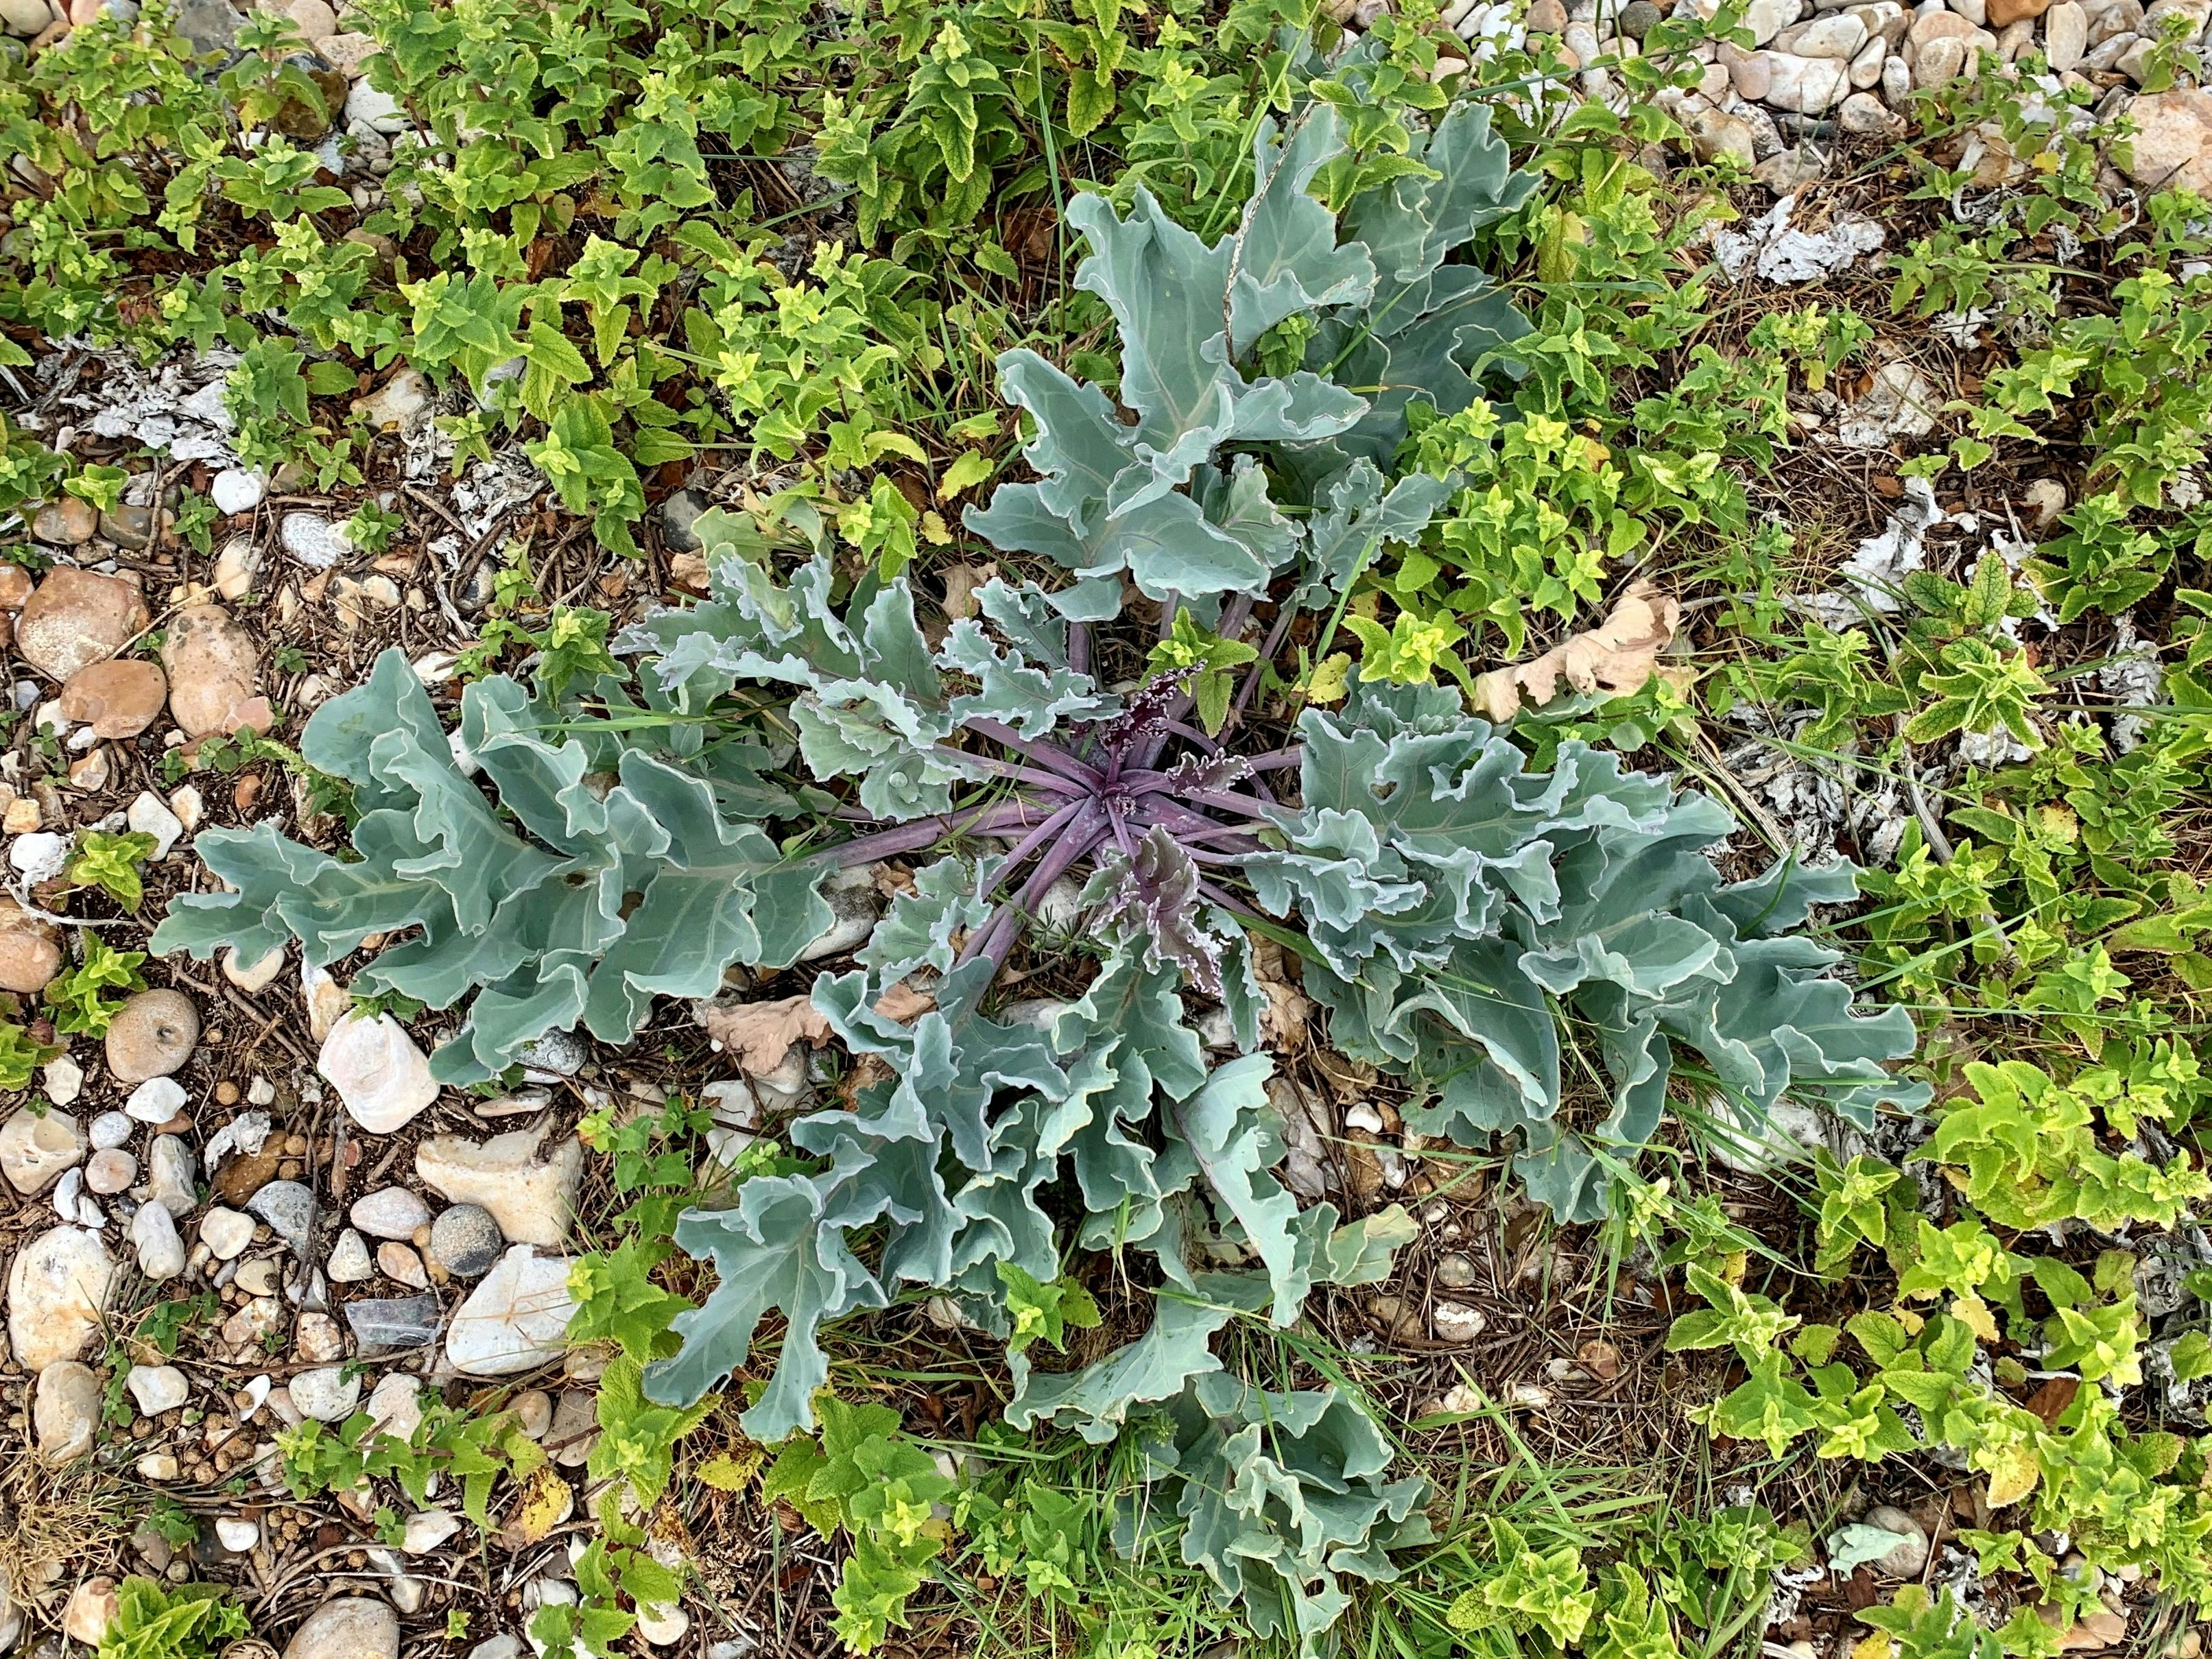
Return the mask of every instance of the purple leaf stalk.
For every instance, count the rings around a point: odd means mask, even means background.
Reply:
[[[1114,717],[1077,725],[1054,738],[1030,738],[994,719],[971,717],[963,728],[998,751],[955,750],[964,765],[986,772],[998,785],[987,802],[861,835],[821,856],[845,866],[922,850],[951,836],[995,839],[1006,844],[999,874],[1010,890],[965,942],[960,959],[1004,962],[1053,884],[1088,862],[1099,872],[1090,892],[1101,928],[1139,939],[1155,959],[1180,964],[1203,991],[1218,993],[1221,943],[1204,921],[1208,905],[1250,915],[1249,908],[1207,872],[1224,872],[1263,847],[1259,836],[1280,811],[1264,776],[1299,765],[1302,744],[1249,757],[1234,754],[1183,718],[1191,711],[1194,667],[1158,675],[1138,688]],[[1241,714],[1272,652],[1250,665],[1233,707]],[[1244,618],[1224,615],[1224,632]]]

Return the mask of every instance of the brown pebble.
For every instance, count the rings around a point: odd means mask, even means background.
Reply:
[[[223,1080],[216,1085],[215,1091],[216,1099],[220,1105],[228,1106],[235,1104],[240,1097],[240,1091],[235,1084],[228,1080]]]
[[[263,788],[263,781],[259,775],[249,773],[242,776],[237,781],[233,792],[234,806],[241,813],[250,811]]]
[[[217,1172],[213,1183],[216,1194],[228,1206],[242,1206],[252,1194],[275,1177],[280,1161],[274,1146],[265,1143],[260,1153],[239,1155],[226,1161]]]
[[[58,681],[65,682],[83,667],[115,657],[151,621],[143,592],[127,580],[62,565],[49,572],[26,605],[16,623],[16,645],[20,654],[37,670]]]
[[[284,1151],[288,1157],[304,1158],[309,1151],[309,1143],[306,1136],[295,1133],[286,1138]]]
[[[139,659],[113,659],[88,665],[70,677],[60,692],[61,712],[73,721],[90,724],[97,736],[105,738],[126,738],[138,736],[159,717],[167,702],[167,681],[156,664]]]
[[[279,1178],[287,1181],[297,1181],[303,1172],[303,1166],[300,1161],[288,1158],[280,1163],[278,1170]]]

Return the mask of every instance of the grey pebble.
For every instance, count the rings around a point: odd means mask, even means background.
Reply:
[[[433,1256],[445,1270],[458,1279],[474,1280],[490,1270],[504,1251],[506,1242],[497,1224],[488,1211],[475,1204],[458,1204],[443,1210],[432,1223],[429,1249]]]
[[[297,1251],[305,1251],[316,1204],[311,1189],[298,1182],[278,1180],[264,1184],[247,1201],[246,1207]]]
[[[713,505],[703,491],[695,489],[684,489],[670,496],[662,505],[659,512],[665,544],[672,550],[680,552],[697,552],[703,544],[693,528],[697,520]]]

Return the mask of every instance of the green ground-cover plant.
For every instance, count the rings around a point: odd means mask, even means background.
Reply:
[[[65,872],[70,883],[99,888],[125,910],[136,911],[143,896],[143,878],[140,866],[156,844],[153,836],[137,832],[117,833],[93,830],[82,836]]]
[[[1875,1462],[1931,1445],[1948,1448],[1984,1480],[1993,1510],[2027,1503],[2020,1518],[2029,1529],[2064,1532],[2076,1548],[2106,1570],[2154,1570],[2166,1592],[2193,1601],[2209,1589],[2202,1547],[2212,1522],[2197,1480],[2203,1454],[2180,1436],[2129,1429],[2100,1380],[2127,1386],[2141,1382],[2131,1254],[2112,1250],[2098,1258],[2093,1279],[2055,1256],[2020,1256],[1971,1219],[1939,1229],[1924,1218],[1888,1246],[1899,1271],[1896,1308],[1857,1313],[1844,1326],[1807,1325],[1771,1301],[1703,1268],[1692,1267],[1688,1284],[1710,1306],[1678,1319],[1668,1340],[1673,1349],[1734,1347],[1749,1376],[1699,1414],[1717,1435],[1763,1441],[1776,1456],[1801,1437],[1812,1436],[1818,1456]],[[2083,1384],[2060,1409],[2031,1410],[2013,1396],[2026,1379],[2026,1364],[2008,1348],[2079,1376]],[[2044,1653],[2051,1632],[2038,1620],[2002,1632],[2008,1653]],[[2030,1546],[2015,1564],[2048,1592],[2060,1577],[2056,1564]]]
[[[1824,585],[1814,539],[1796,525],[1684,551],[1730,590],[1698,707],[1853,792],[1887,788],[1903,798],[1902,836],[1868,875],[1869,981],[1920,1015],[1938,1102],[1922,1127],[1895,1125],[1815,1160],[1802,1255],[1769,1228],[1714,1237],[1683,1256],[1709,1309],[1677,1322],[1674,1346],[1732,1353],[1738,1368],[1702,1413],[1714,1432],[1754,1455],[1959,1469],[1992,1516],[1964,1546],[2014,1618],[1909,1591],[1861,1616],[1891,1653],[2047,1654],[2093,1604],[2039,1542],[2051,1535],[2185,1605],[2203,1597],[2202,1278],[2172,1290],[2207,1194],[2198,1066],[2207,921],[2199,864],[2208,699],[2193,571],[2201,554],[2203,231],[2185,196],[2154,195],[2139,216],[2098,183],[2105,134],[2063,106],[2077,95],[1995,78],[1931,94],[1909,149],[1929,201],[1958,200],[1973,162],[1950,172],[1923,158],[2002,136],[2021,164],[2007,187],[1898,248],[1896,306],[1985,349],[1987,364],[1905,473],[1929,478],[1947,510],[1978,509],[1881,608],[1847,623],[1808,621],[1790,599]],[[1812,394],[1866,344],[1861,329],[1815,330],[1816,306],[1759,323],[1749,343],[1783,355]],[[2040,533],[1987,493],[2000,463],[2015,477],[2062,481],[2074,498]],[[1814,1325],[1801,1267],[1838,1281]],[[1558,329],[1541,313],[1517,354],[1537,360]],[[1629,330],[1601,315],[1597,350],[1617,349]],[[1633,1214],[1650,1189],[1624,1180],[1616,1191]],[[1517,226],[1565,207],[1567,182]]]
[[[42,994],[57,1031],[64,1035],[81,1033],[94,1037],[104,1036],[125,994],[145,988],[145,981],[137,970],[146,960],[145,952],[115,950],[88,928],[82,933],[82,958],[57,976]]]
[[[14,1091],[27,1088],[38,1068],[61,1051],[57,1046],[40,1043],[24,1026],[12,1021],[0,1022],[0,1090]]]
[[[295,1498],[360,1488],[374,1480],[391,1480],[418,1510],[431,1504],[433,1491],[449,1484],[458,1488],[462,1514],[488,1534],[493,1527],[489,1508],[496,1480],[521,1482],[548,1464],[548,1455],[526,1434],[515,1413],[500,1408],[470,1413],[429,1400],[412,1432],[404,1437],[392,1433],[364,1410],[332,1426],[310,1419],[280,1433],[277,1442],[284,1481]],[[387,1508],[380,1511],[380,1526],[398,1527],[402,1518]]]
[[[117,1612],[94,1650],[97,1659],[213,1659],[235,1639],[247,1636],[251,1629],[242,1609],[234,1604],[222,1586],[190,1583],[167,1589],[159,1581],[135,1575],[124,1578],[116,1587]]]
[[[788,1502],[826,1539],[846,1534],[854,1547],[835,1593],[837,1634],[856,1651],[869,1652],[902,1620],[906,1601],[925,1581],[931,1564],[944,1552],[952,1533],[933,1510],[954,1496],[957,1486],[925,1450],[903,1437],[898,1411],[881,1405],[842,1401],[826,1390],[817,1395],[817,1433],[791,1437],[761,1476],[762,1496]]]

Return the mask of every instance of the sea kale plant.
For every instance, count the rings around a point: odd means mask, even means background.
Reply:
[[[1379,548],[1429,536],[1455,477],[1402,467],[1414,399],[1448,414],[1472,406],[1524,325],[1460,249],[1527,194],[1480,106],[1461,103],[1364,185],[1332,106],[1259,133],[1254,191],[1236,228],[1209,246],[1137,188],[1127,215],[1089,195],[1067,210],[1091,248],[1075,276],[1119,325],[1119,386],[1082,383],[1028,351],[1001,360],[1005,393],[1029,413],[1031,481],[1004,483],[969,528],[1039,580],[994,579],[934,633],[905,579],[847,578],[805,507],[776,524],[723,512],[701,520],[713,578],[706,601],[645,619],[616,641],[640,670],[534,696],[506,678],[470,686],[452,735],[398,655],[309,721],[302,752],[355,787],[354,857],[331,858],[261,829],[199,838],[228,891],[178,900],[155,947],[259,953],[293,935],[317,963],[392,935],[354,983],[468,1013],[435,1065],[453,1083],[495,1078],[544,1034],[579,1025],[612,1043],[635,1036],[658,995],[712,995],[728,964],[790,965],[832,920],[820,886],[834,871],[900,856],[920,866],[850,969],[815,981],[813,1003],[860,1066],[850,1090],[781,1131],[799,1157],[684,1214],[674,1237],[720,1280],[645,1378],[655,1399],[695,1402],[752,1358],[763,1320],[781,1320],[781,1351],[744,1424],[765,1441],[805,1428],[828,1370],[822,1327],[925,1287],[1008,1341],[1012,1425],[1056,1422],[1098,1442],[1137,1432],[1185,1523],[1184,1551],[1269,1630],[1316,1642],[1343,1605],[1338,1575],[1387,1576],[1386,1544],[1419,1535],[1419,1489],[1387,1481],[1388,1445],[1333,1392],[1266,1394],[1227,1373],[1212,1340],[1237,1318],[1290,1327],[1316,1285],[1375,1283],[1411,1229],[1398,1209],[1352,1219],[1285,1189],[1247,925],[1295,939],[1335,1047],[1406,1080],[1410,1126],[1474,1148],[1509,1141],[1528,1188],[1565,1218],[1601,1214],[1608,1176],[1657,1133],[1681,1047],[1698,1057],[1695,1085],[1746,1121],[1790,1093],[1868,1121],[1880,1102],[1914,1103],[1883,1066],[1911,1046],[1908,1016],[1856,1017],[1830,952],[1799,933],[1812,905],[1850,896],[1851,872],[1794,866],[1727,884],[1706,854],[1733,827],[1715,804],[1571,741],[1543,774],[1451,688],[1366,678],[1322,705],[1310,684],[1283,692],[1293,740],[1260,739],[1262,689],[1302,616],[1323,641]],[[1079,878],[1097,962],[1075,999],[1031,1018],[1006,1017],[993,984],[1050,888]],[[1075,1370],[1044,1368],[1034,1340],[1087,1251],[1115,1252],[1153,1302],[1144,1333]],[[1191,1019],[1194,995],[1222,1004],[1238,1052],[1217,1064]],[[793,528],[817,545],[786,575],[773,537]]]

